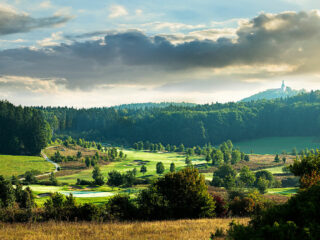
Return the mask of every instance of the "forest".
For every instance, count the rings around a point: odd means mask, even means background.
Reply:
[[[182,143],[187,147],[209,143],[215,145],[229,139],[234,142],[256,138],[276,136],[282,137],[289,136],[317,136],[320,132],[319,122],[320,118],[320,91],[314,91],[289,98],[270,100],[263,100],[247,102],[216,103],[200,105],[177,105],[173,104],[161,106],[149,104],[142,107],[117,107],[81,109],[62,107],[37,107],[44,115],[54,132],[58,135],[70,135],[74,137],[82,137],[90,140],[111,141],[122,144],[131,144],[140,140],[178,145]]]
[[[0,101],[0,154],[12,154],[35,155],[40,153],[41,149],[47,146],[47,144],[51,138],[51,129],[49,124],[44,118],[42,112],[33,108],[27,107],[17,107],[10,103],[6,101]]]

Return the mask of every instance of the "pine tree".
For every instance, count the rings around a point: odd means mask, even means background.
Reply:
[[[104,184],[104,178],[100,170],[99,166],[95,166],[92,173],[92,178],[94,179],[94,183],[97,185],[101,185],[100,186]]]
[[[162,174],[163,173],[165,169],[163,163],[162,162],[158,162],[156,165],[156,170],[157,174]]]
[[[144,165],[142,165],[140,171],[142,174],[143,172],[143,176],[147,171],[147,167]]]
[[[172,162],[170,165],[170,172],[175,172],[175,164]]]

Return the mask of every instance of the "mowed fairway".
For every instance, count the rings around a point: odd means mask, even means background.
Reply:
[[[136,168],[138,172],[136,177],[148,177],[152,176],[157,177],[156,170],[156,166],[157,162],[161,162],[165,165],[165,170],[164,174],[169,172],[171,162],[174,162],[177,170],[181,169],[186,166],[185,161],[185,156],[177,153],[155,153],[142,151],[128,150],[123,150],[124,154],[127,154],[127,159],[117,162],[113,162],[107,165],[100,166],[102,173],[106,178],[109,171],[116,170],[122,172],[128,171]],[[70,184],[75,184],[78,178],[86,180],[92,180],[92,168],[85,170],[78,173],[70,175],[58,177],[58,181]],[[206,162],[203,157],[195,156],[190,157],[194,165],[198,164],[202,164]],[[147,167],[147,171],[144,175],[140,173],[140,169],[143,164]]]
[[[315,149],[320,147],[320,142],[318,138],[314,137],[270,137],[268,138],[263,138],[244,141],[234,143],[235,146],[240,148],[243,152],[249,153],[252,151],[257,154],[274,154],[279,153],[279,155],[283,151],[290,153],[295,146],[298,151],[306,148]]]
[[[0,175],[2,175],[5,177],[10,177],[13,175],[18,176],[23,174],[27,171],[33,170],[37,170],[41,172],[42,173],[53,171],[55,168],[51,163],[47,162],[44,158],[35,156],[22,156],[4,155],[0,155]]]
[[[108,223],[82,222],[77,223],[63,222],[30,223],[24,224],[14,223],[16,224],[1,224],[0,231],[0,239],[13,240],[22,240],[26,239],[31,240],[36,240],[40,239],[51,240],[61,239],[70,240],[95,240],[118,239],[132,239],[136,240],[155,239],[169,240],[174,239],[180,239],[209,240],[212,232],[215,232],[217,228],[221,228],[225,231],[227,230],[232,219],[199,219],[195,220],[158,221],[148,222],[138,222]],[[250,218],[234,218],[235,222],[246,225]]]

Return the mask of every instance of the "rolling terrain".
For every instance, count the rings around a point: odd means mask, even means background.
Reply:
[[[23,156],[17,155],[19,156],[9,155],[0,155],[0,175],[2,175],[5,177],[10,177],[13,175],[18,176],[22,175],[27,171],[36,170],[40,172],[41,173],[47,173],[55,170],[55,168],[52,163],[47,162],[44,158],[35,156]]]

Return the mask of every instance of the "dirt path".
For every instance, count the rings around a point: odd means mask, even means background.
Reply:
[[[47,161],[55,166],[55,170],[53,171],[54,173],[58,172],[58,170],[60,167],[58,164],[49,159],[46,155],[46,154],[41,151],[41,156]],[[51,172],[42,174],[36,176],[37,178],[50,175],[52,173]],[[22,181],[26,179],[25,178],[21,178],[18,180]]]

